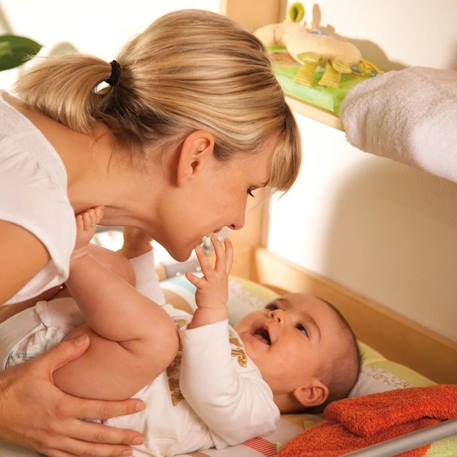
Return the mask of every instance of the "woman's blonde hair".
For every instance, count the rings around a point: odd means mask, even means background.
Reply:
[[[211,12],[196,10],[183,10],[160,17],[125,47],[116,59],[121,68],[120,83],[98,91],[99,84],[110,77],[112,69],[110,64],[96,57],[76,54],[49,58],[34,67],[16,83],[16,93],[31,107],[78,132],[90,133],[95,122],[103,122],[108,126],[121,144],[131,146],[132,151],[144,151],[147,146],[159,146],[170,140],[182,138],[196,130],[204,129],[215,137],[215,156],[224,161],[238,153],[261,151],[265,141],[275,135],[277,146],[273,158],[270,186],[278,190],[288,190],[298,174],[301,157],[298,129],[260,41],[228,18]]]

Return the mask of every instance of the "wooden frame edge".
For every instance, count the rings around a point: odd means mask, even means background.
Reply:
[[[220,8],[221,13],[229,17],[245,27],[248,31],[253,32],[262,26],[280,22],[284,20],[287,7],[287,0],[252,0],[248,1],[244,0],[221,0]]]

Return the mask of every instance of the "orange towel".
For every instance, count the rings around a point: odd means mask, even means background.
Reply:
[[[416,430],[437,424],[441,420],[457,418],[457,385],[440,385],[431,387],[403,389],[351,399],[343,400],[333,403],[325,409],[324,414],[329,422],[305,431],[289,443],[284,450],[279,453],[277,457],[337,457],[396,437]],[[402,457],[423,457],[431,445],[401,454]]]

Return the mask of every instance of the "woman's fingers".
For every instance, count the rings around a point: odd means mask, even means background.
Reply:
[[[133,455],[132,450],[129,446],[98,444],[92,443],[70,438],[64,437],[56,441],[55,449],[44,450],[49,457],[72,456],[83,456],[100,457],[123,456]]]
[[[78,457],[73,454],[69,454],[69,453],[56,450],[48,453],[48,457]]]
[[[136,440],[142,440],[141,434],[131,431],[107,427],[96,424],[86,423],[78,420],[79,418],[90,419],[106,419],[135,413],[144,409],[144,402],[133,399],[122,401],[109,401],[89,400],[62,394],[57,407],[59,417],[64,421],[68,419],[75,419],[76,423],[73,423],[71,437],[91,442],[91,434],[103,439],[94,441],[113,444],[131,444]],[[89,346],[89,338],[85,335],[64,341],[55,348],[31,362],[48,378],[52,378],[52,372],[81,355]],[[62,434],[67,435],[68,431],[64,430]],[[75,424],[81,427],[75,429]]]
[[[137,400],[117,401],[99,401],[82,399],[65,394],[52,384],[53,372],[70,361],[82,355],[89,345],[88,337],[66,340],[49,352],[31,361],[11,368],[0,374],[2,389],[0,416],[0,440],[21,445],[44,453],[52,457],[83,456],[111,456],[120,455],[142,439],[141,434],[130,430],[116,429],[102,425],[85,422],[79,418],[92,418],[103,419],[130,414],[144,408],[144,403]]]
[[[133,431],[80,420],[76,417],[109,419],[118,416],[137,412],[137,405],[141,404],[134,400],[121,401],[117,402],[111,401],[82,400],[75,397],[66,396],[59,409],[59,416],[64,419],[60,422],[58,441],[54,443],[53,448],[78,456],[110,456],[129,455],[130,446],[142,444],[144,440],[140,433]]]
[[[67,395],[62,403],[61,410],[64,416],[77,418],[94,419],[106,419],[135,413],[144,409],[144,403],[139,400],[134,399],[118,401],[106,401],[81,399]],[[121,440],[116,442],[129,442],[127,438],[127,441]],[[134,432],[130,432],[135,434],[135,436],[142,436]]]
[[[68,436],[91,443],[95,443],[117,445],[137,445],[142,444],[144,440],[141,434],[131,430],[127,430],[91,422],[74,420],[71,425],[67,424],[66,429]],[[124,448],[127,446],[120,446]]]
[[[88,348],[90,341],[87,335],[82,335],[75,338],[64,341],[48,352],[28,363],[35,366],[42,371],[45,376],[52,379],[52,373],[59,368],[71,361],[81,356]]]

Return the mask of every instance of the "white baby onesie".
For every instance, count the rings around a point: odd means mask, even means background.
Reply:
[[[172,456],[215,447],[221,449],[273,431],[280,416],[280,412],[273,400],[272,391],[251,359],[247,356],[240,338],[227,321],[188,330],[186,326],[191,320],[191,315],[166,304],[156,276],[146,255],[132,260],[137,280],[136,287],[142,293],[163,306],[164,310],[174,319],[180,329],[181,348],[173,364],[161,375],[134,396],[146,402],[145,410],[136,414],[107,420],[108,425],[137,430],[145,435],[144,445],[135,447],[134,456]]]

